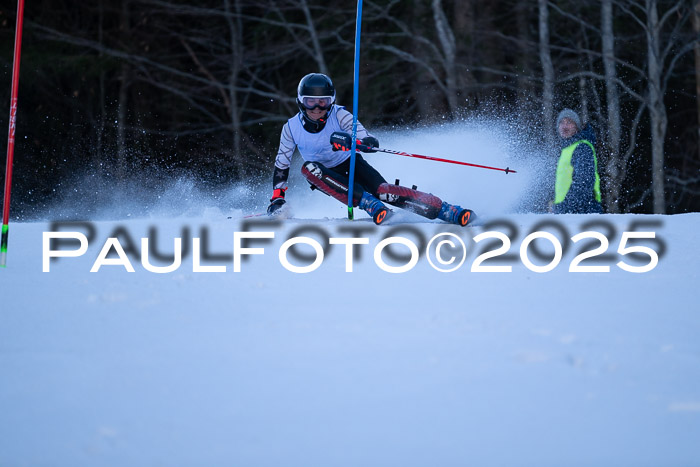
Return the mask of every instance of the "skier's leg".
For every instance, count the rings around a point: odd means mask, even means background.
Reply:
[[[476,215],[472,210],[464,209],[457,205],[453,205],[443,202],[439,213],[437,217],[446,222],[457,224],[461,226],[465,226],[472,222],[476,219]]]
[[[386,183],[386,179],[373,167],[363,158],[361,154],[356,154],[354,181],[374,196],[378,197],[377,189],[382,183]],[[330,169],[349,178],[350,163],[350,159]]]
[[[345,204],[348,202],[348,179],[344,176],[318,162],[305,162],[301,169],[302,174],[313,187],[334,198]],[[353,206],[358,206],[364,189],[355,183],[353,193]]]
[[[444,221],[464,226],[475,216],[472,211],[446,203],[436,196],[398,185],[388,184],[382,175],[367,162],[361,155],[357,153],[355,171],[355,180],[380,200],[401,208],[414,212],[430,219],[438,218]],[[349,160],[332,169],[348,176],[349,172]]]
[[[311,185],[328,195],[335,198],[345,204],[348,204],[348,191],[349,181],[346,175],[341,174],[331,169],[326,168],[323,164],[308,161],[304,163],[302,167],[302,173]],[[368,192],[359,183],[354,183],[352,205],[364,210],[371,216],[376,224],[380,224],[386,220],[387,216],[390,212],[381,201]]]
[[[413,212],[429,219],[433,219],[438,218],[446,222],[452,223],[465,226],[475,218],[473,211],[443,202],[440,198],[431,194],[418,191],[413,188],[409,188],[394,184],[383,183],[377,189],[379,199],[384,200],[391,204]]]

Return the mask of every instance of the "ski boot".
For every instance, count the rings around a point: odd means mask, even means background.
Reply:
[[[372,218],[375,224],[378,225],[382,224],[388,217],[391,212],[383,203],[368,192],[364,192],[359,204],[359,208],[367,212]]]
[[[472,210],[464,209],[459,206],[449,204],[445,202],[443,202],[439,213],[437,217],[446,222],[455,224],[465,227],[469,222],[474,220],[476,216]]]

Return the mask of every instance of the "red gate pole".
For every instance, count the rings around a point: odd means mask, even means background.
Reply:
[[[24,0],[18,0],[13,68],[8,137],[6,170],[3,209],[2,228],[0,240],[0,267],[6,267],[6,261],[7,249],[9,226],[9,218],[11,189],[12,169],[14,153],[16,120],[18,96],[18,89],[22,34],[23,20]]]

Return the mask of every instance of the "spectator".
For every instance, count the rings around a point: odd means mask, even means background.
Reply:
[[[573,213],[602,213],[600,182],[595,146],[596,139],[594,131],[590,124],[583,126],[580,118],[576,112],[567,108],[560,112],[557,119],[557,130],[562,142],[562,147],[556,170],[555,193],[553,208],[553,212],[558,214]]]

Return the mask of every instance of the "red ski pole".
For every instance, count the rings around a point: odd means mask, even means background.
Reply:
[[[514,170],[510,169],[507,166],[505,169],[469,163],[465,162],[446,159],[422,155],[408,153],[389,149],[379,148],[370,148],[366,146],[362,147],[375,151],[416,158],[456,164],[474,167],[494,170],[503,171],[507,174],[510,173],[518,173]]]
[[[2,229],[0,239],[0,267],[6,267],[6,260],[9,226],[9,218],[11,186],[12,170],[14,151],[18,88],[21,47],[23,20],[24,0],[18,0],[13,68],[8,137],[6,170],[3,208]]]

